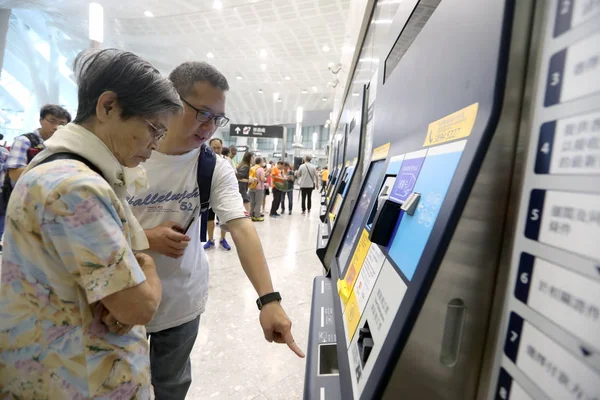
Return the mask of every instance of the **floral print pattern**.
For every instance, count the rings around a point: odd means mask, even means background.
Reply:
[[[69,160],[41,165],[21,176],[8,204],[0,285],[0,399],[148,399],[153,397],[150,381],[149,349],[144,326],[136,326],[128,334],[121,336],[109,332],[100,319],[105,309],[99,301],[112,294],[144,282],[145,277],[130,248],[129,229],[121,203],[108,183],[81,163]]]

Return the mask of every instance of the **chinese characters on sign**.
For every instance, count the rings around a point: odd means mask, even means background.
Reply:
[[[542,293],[547,295],[554,300],[567,305],[579,313],[591,319],[595,322],[598,321],[600,314],[600,309],[595,304],[586,304],[586,301],[582,298],[568,292],[546,282],[547,281],[540,280],[538,290]]]

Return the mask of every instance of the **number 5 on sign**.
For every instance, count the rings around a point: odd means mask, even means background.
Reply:
[[[543,210],[545,197],[545,191],[543,190],[534,189],[531,192],[528,210],[528,216],[525,229],[525,236],[532,240],[538,240],[540,230],[542,210]]]

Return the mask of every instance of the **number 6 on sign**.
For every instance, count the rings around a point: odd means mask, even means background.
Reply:
[[[529,282],[529,277],[527,273],[522,273],[520,276],[520,281],[524,284],[528,284]]]

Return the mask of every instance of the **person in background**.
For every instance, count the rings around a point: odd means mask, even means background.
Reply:
[[[263,166],[263,160],[260,156],[255,159],[255,165],[253,166],[251,175],[255,180],[250,191],[251,206],[250,207],[251,211],[250,213],[252,221],[261,222],[265,220],[261,213],[261,208],[264,192],[266,177],[265,170]]]
[[[234,162],[234,161],[230,156],[231,152],[229,147],[223,147],[221,154],[225,159],[225,160],[229,162],[232,167],[233,170],[235,171],[237,167]]]
[[[211,207],[209,208],[208,213],[207,229],[208,237],[208,241],[204,245],[204,249],[207,250],[215,246],[214,238],[215,222],[215,214]],[[225,159],[229,162],[230,159],[223,157],[222,153],[223,145],[222,140],[218,138],[214,138],[209,141],[209,144],[212,149],[217,155],[217,156]],[[226,230],[220,228],[220,239],[219,243],[222,248],[230,252],[231,248],[226,239]]]
[[[6,164],[9,176],[14,186],[18,179],[34,156],[43,150],[45,141],[49,139],[56,131],[59,127],[68,124],[71,120],[71,114],[59,105],[47,104],[40,109],[40,127],[31,133],[19,136],[15,139],[10,151]]]
[[[5,204],[5,200],[2,192],[3,188],[1,182],[5,182],[7,169],[6,168],[6,162],[9,155],[9,151],[4,145],[0,145],[0,238],[2,238],[4,230],[5,222],[5,213],[7,204]],[[0,141],[4,140],[4,135],[0,134]],[[0,252],[2,252],[2,245],[0,242]]]
[[[20,176],[8,206],[8,220],[0,283],[0,398],[19,399],[149,399],[153,397],[150,372],[149,346],[144,325],[151,320],[161,300],[162,289],[153,259],[144,253],[134,252],[148,247],[148,240],[126,201],[129,190],[146,181],[145,173],[138,165],[148,159],[164,135],[170,118],[181,111],[182,104],[172,84],[154,67],[134,54],[114,49],[84,51],[75,58],[74,72],[78,86],[78,110],[74,123],[58,129],[46,143],[47,149],[37,157]],[[58,153],[69,153],[80,159],[48,160]]]
[[[282,173],[283,165],[283,161],[278,161],[276,165],[272,167],[271,172],[272,188],[273,198],[269,215],[272,217],[278,217],[281,215],[277,213],[279,207],[281,203],[282,194],[282,190],[284,185],[284,179]]]
[[[236,169],[238,165],[238,161],[236,159],[237,153],[237,149],[236,145],[231,145],[229,148],[230,152],[229,156],[232,161],[232,163],[234,167],[234,169]]]
[[[228,147],[223,147],[221,154],[227,161],[229,161],[233,169],[235,170],[236,168],[233,161],[230,157],[230,148]]]
[[[229,121],[225,113],[228,82],[224,75],[210,64],[203,62],[185,62],[171,71],[169,78],[174,85],[184,106],[184,110],[169,121],[168,134],[143,167],[147,170],[148,187],[129,200],[135,215],[145,230],[150,246],[149,254],[154,258],[163,287],[163,296],[157,312],[146,328],[149,333],[152,382],[158,400],[185,399],[192,380],[190,355],[198,334],[201,316],[205,310],[209,289],[209,261],[200,239],[201,224],[193,209],[200,210],[197,170],[203,145],[211,139],[218,127],[225,127]],[[228,161],[216,156],[210,187],[210,205],[222,224],[226,225],[236,247],[241,266],[259,297],[261,306],[258,319],[266,340],[270,342],[284,343],[300,357],[304,356],[294,340],[291,330],[291,322],[279,301],[280,295],[275,292],[259,236],[243,205],[236,177]],[[237,340],[247,341],[250,346],[253,339],[239,330]],[[195,220],[188,230],[190,236],[181,232],[195,216]],[[256,368],[263,366],[258,358]],[[149,203],[145,199],[157,199]]]
[[[302,215],[306,215],[306,209],[310,214],[312,202],[312,193],[315,188],[318,188],[317,172],[315,166],[311,163],[312,157],[310,154],[305,157],[305,162],[299,167],[296,176],[301,190],[302,200]]]
[[[272,171],[272,168],[271,164],[267,164],[265,160],[263,160],[262,166],[265,171],[266,182],[265,183],[264,188],[264,196],[263,200],[262,205],[261,217],[264,217],[265,212],[266,208],[266,204],[267,198],[270,194],[270,189],[272,186],[272,179],[271,175]],[[271,163],[273,163],[272,160]]]
[[[249,175],[250,169],[253,165],[254,161],[254,152],[246,152],[243,157],[241,162],[238,165],[236,169],[236,175],[238,183],[239,192],[243,200],[243,205],[247,212],[251,215],[251,210],[249,192]]]
[[[328,168],[327,166],[323,168],[321,175],[321,179],[322,183],[321,186],[324,190],[326,186],[327,186],[329,174]]]
[[[285,212],[285,198],[288,197],[288,205],[289,215],[292,215],[293,202],[294,176],[294,172],[291,168],[289,162],[284,162],[283,167],[282,174],[284,181],[281,192],[281,210],[283,215]]]

